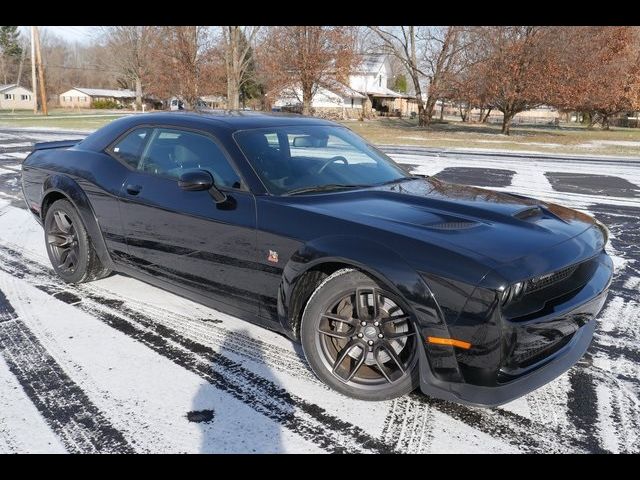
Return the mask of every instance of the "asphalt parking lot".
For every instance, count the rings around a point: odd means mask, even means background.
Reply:
[[[576,208],[596,216],[611,229],[610,250],[617,272],[592,345],[584,359],[559,379],[524,397],[497,409],[472,408],[433,399],[415,393],[393,401],[370,403],[348,399],[324,387],[308,369],[300,348],[282,336],[121,275],[78,286],[62,285],[50,270],[40,228],[25,209],[19,188],[20,163],[34,142],[72,138],[82,135],[51,131],[0,129],[0,452],[416,452],[640,452],[640,159],[559,157],[468,151],[449,151],[410,147],[382,147],[393,157],[416,174],[433,175],[446,181],[520,193]]]

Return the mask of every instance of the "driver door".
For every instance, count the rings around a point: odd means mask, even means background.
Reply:
[[[255,314],[259,311],[259,299],[255,288],[251,288],[256,256],[256,207],[253,195],[244,189],[241,180],[223,149],[213,137],[206,133],[172,127],[154,127],[148,134],[149,139],[141,153],[130,165],[135,168],[128,176],[122,188],[120,202],[124,234],[128,250],[128,262],[130,266],[144,273],[203,295],[219,303]],[[178,179],[183,172],[191,169],[207,170],[214,178],[216,186],[227,195],[227,201],[217,204],[208,191],[184,191],[178,185]]]

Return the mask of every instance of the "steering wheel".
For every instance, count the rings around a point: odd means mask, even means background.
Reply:
[[[325,161],[322,166],[318,169],[316,173],[318,174],[323,173],[324,170],[330,165],[336,162],[336,161],[340,161],[344,163],[345,165],[349,165],[347,159],[342,156],[338,155],[331,158]]]

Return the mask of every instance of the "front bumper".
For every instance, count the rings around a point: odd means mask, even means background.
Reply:
[[[441,378],[433,372],[425,349],[420,349],[420,387],[423,393],[433,397],[460,403],[489,407],[504,404],[530,392],[553,380],[574,365],[586,352],[591,342],[596,326],[596,317],[605,302],[612,276],[612,261],[607,255],[603,253],[598,270],[589,283],[583,287],[579,294],[553,313],[526,323],[519,328],[530,330],[538,329],[543,330],[548,326],[559,331],[562,327],[573,326],[571,337],[563,346],[549,355],[523,369],[510,369],[503,365],[499,366],[491,384],[478,385],[463,381],[453,381]],[[451,346],[450,359],[457,354]]]

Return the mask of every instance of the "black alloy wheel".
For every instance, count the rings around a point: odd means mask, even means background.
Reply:
[[[54,202],[46,211],[44,222],[45,241],[48,255],[54,270],[58,276],[68,283],[80,283],[99,279],[109,275],[111,271],[101,263],[87,233],[84,223],[72,203],[65,199],[61,199]]]
[[[53,263],[57,270],[62,273],[72,275],[77,271],[80,254],[80,248],[78,240],[78,236],[73,221],[65,211],[61,210],[53,210],[52,215],[53,219],[47,232],[47,242],[51,250]]]
[[[402,308],[400,299],[363,274],[354,270],[343,270],[329,277],[312,296],[305,311],[301,332],[305,353],[315,373],[322,379],[338,390],[356,398],[376,400],[398,396],[411,390],[416,386],[418,336],[410,314]]]

